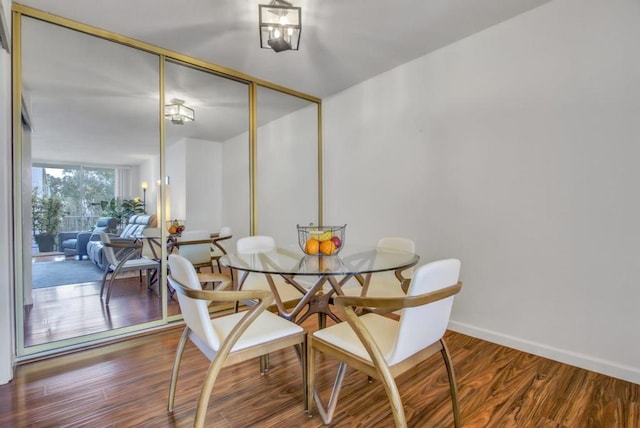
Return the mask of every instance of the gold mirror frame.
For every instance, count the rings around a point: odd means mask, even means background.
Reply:
[[[225,67],[204,61],[104,30],[18,4],[12,4],[13,37],[12,41],[14,58],[12,66],[13,79],[12,88],[13,95],[12,106],[13,139],[14,155],[13,159],[14,171],[13,177],[14,207],[14,251],[18,256],[14,258],[16,291],[14,295],[14,308],[16,312],[17,344],[18,361],[60,352],[85,346],[89,342],[93,344],[132,334],[145,329],[166,326],[169,322],[166,311],[166,300],[164,301],[163,316],[160,321],[92,334],[37,346],[26,349],[23,342],[23,317],[22,304],[24,297],[22,289],[23,281],[23,261],[21,256],[25,250],[22,242],[23,228],[21,224],[23,215],[22,204],[23,200],[21,178],[21,154],[22,98],[22,81],[21,64],[22,58],[21,33],[22,29],[21,20],[23,16],[37,19],[52,24],[57,25],[159,56],[159,116],[161,176],[166,178],[165,151],[165,131],[164,108],[165,103],[164,82],[164,65],[166,60],[172,60],[184,63],[218,75],[249,84],[249,144],[250,232],[253,236],[258,233],[257,172],[258,129],[257,114],[257,87],[263,87],[317,104],[317,179],[318,187],[317,224],[323,224],[322,102],[320,98],[293,90]],[[161,288],[166,291],[166,273],[162,271]],[[165,186],[163,182],[160,191],[162,200],[166,199]],[[160,225],[165,224],[165,213],[163,208],[160,219]],[[163,241],[167,238],[166,228],[161,228]],[[166,248],[163,248],[162,258],[166,259]]]

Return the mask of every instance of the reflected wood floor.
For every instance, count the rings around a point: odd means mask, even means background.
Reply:
[[[192,427],[197,398],[208,362],[192,344],[187,346],[178,383],[175,412],[169,414],[166,409],[170,373],[176,347],[182,328],[176,328],[99,348],[18,366],[14,381],[0,387],[0,427],[52,427],[67,426],[114,427]],[[640,427],[640,386],[524,353],[453,332],[446,335],[457,376],[462,419],[464,427]],[[303,412],[300,369],[293,350],[285,350],[271,354],[269,374],[260,377],[258,359],[223,369],[214,387],[205,424],[212,427],[319,427],[323,424],[317,415],[310,417]],[[453,425],[446,373],[440,358],[435,356],[397,379],[410,427],[449,427]],[[380,382],[368,383],[365,375],[348,370],[334,421],[336,427],[387,427],[393,424],[390,409]],[[325,398],[330,389],[336,363],[320,357],[317,380]],[[311,318],[304,328],[314,328]]]
[[[109,307],[100,298],[101,281],[97,281],[43,288],[33,290],[33,305],[24,307],[24,346],[30,346],[138,324],[160,319],[162,315],[160,299],[157,292],[157,285],[151,290],[147,290],[144,275],[141,286],[137,273],[132,273],[127,277],[115,280]],[[175,300],[168,299],[168,315],[179,314],[179,306]]]

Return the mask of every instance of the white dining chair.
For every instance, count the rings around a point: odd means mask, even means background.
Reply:
[[[359,296],[363,295],[381,297],[402,297],[406,295],[406,288],[414,271],[413,267],[403,270],[389,271],[373,273],[370,278],[368,286],[365,290],[362,283],[352,280],[341,289],[345,295],[352,296]],[[415,242],[411,239],[400,237],[382,237],[377,243],[376,248],[392,251],[401,251],[411,253],[415,253]],[[359,281],[363,282],[362,277]]]
[[[426,264],[417,269],[410,283],[405,298],[338,296],[333,301],[344,322],[314,332],[309,338],[308,375],[308,406],[311,413],[313,400],[324,423],[328,425],[332,422],[347,365],[381,381],[390,404],[396,427],[407,427],[406,419],[401,398],[394,379],[436,353],[440,353],[447,371],[452,402],[454,423],[457,428],[461,425],[457,397],[457,390],[452,362],[443,337],[447,327],[455,295],[460,291],[462,285],[459,281],[460,261],[455,259],[447,259]],[[339,365],[333,388],[326,407],[314,385],[315,358],[317,351],[339,360]],[[403,309],[399,320],[372,312],[359,317],[355,312],[354,307],[388,310]]]
[[[205,375],[196,410],[194,427],[204,426],[206,412],[215,381],[222,368],[261,356],[267,353],[296,346],[302,367],[302,394],[305,410],[308,405],[306,379],[308,371],[306,365],[306,350],[307,337],[303,328],[266,310],[273,302],[273,294],[269,291],[258,290],[246,291],[220,291],[202,290],[196,271],[190,261],[176,254],[171,254],[168,261],[170,270],[169,282],[176,291],[181,311],[186,325],[177,348],[171,378],[168,402],[168,411],[173,411],[180,365],[187,341],[191,340],[197,347],[211,362]],[[211,319],[207,305],[209,301],[222,302],[231,302],[249,299],[258,302],[248,310]]]
[[[236,244],[236,250],[238,254],[247,254],[267,252],[276,249],[276,244],[274,238],[269,236],[252,236],[239,239]],[[288,308],[293,306],[304,296],[301,292],[286,282],[282,277],[274,275],[272,277],[276,290],[277,295],[276,298],[281,300],[283,307]],[[267,279],[264,274],[254,273],[245,273],[239,277],[239,289],[246,290],[271,290]]]

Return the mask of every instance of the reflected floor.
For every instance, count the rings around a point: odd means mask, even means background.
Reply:
[[[24,342],[27,347],[138,324],[160,319],[163,315],[156,287],[148,291],[144,278],[141,286],[137,275],[134,277],[119,279],[114,283],[109,307],[105,306],[100,298],[100,281],[51,287],[33,290],[33,305],[25,307],[24,316]],[[168,305],[168,316],[179,314],[179,304],[170,298]]]

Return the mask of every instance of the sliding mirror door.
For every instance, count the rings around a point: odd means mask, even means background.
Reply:
[[[318,224],[320,215],[319,152],[318,103],[259,86],[257,90],[257,160],[256,164],[257,228],[259,234],[273,236],[280,245],[297,245],[297,234],[296,225]]]
[[[177,116],[165,119],[166,172],[169,179],[167,216],[170,220],[166,226],[170,229],[173,222],[184,225],[185,239],[192,239],[195,232],[209,236],[222,232],[232,236],[219,243],[228,250],[234,250],[237,238],[250,235],[250,209],[249,126],[249,85],[245,82],[235,80],[177,62],[165,61],[165,103]],[[173,315],[170,304],[169,314]]]
[[[159,56],[36,19],[23,17],[21,23],[21,54],[23,109],[31,124],[31,134],[23,135],[20,162],[23,238],[22,264],[27,271],[22,278],[18,309],[22,332],[19,342],[21,353],[27,354],[108,336],[110,330],[133,331],[139,326],[163,319],[162,289],[155,282],[150,288],[137,272],[122,273],[115,281],[109,304],[100,295],[102,278],[109,263],[99,231],[122,237],[135,217],[142,227],[157,227],[155,202],[149,200],[141,182],[154,183],[160,178]]]

